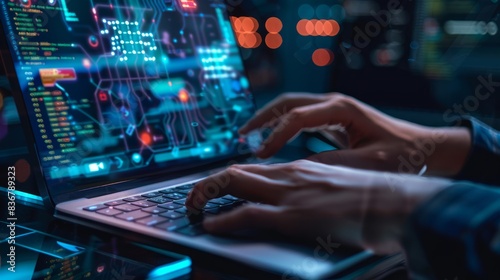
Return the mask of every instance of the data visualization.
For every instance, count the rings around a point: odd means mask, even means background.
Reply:
[[[107,176],[113,180],[129,176],[183,168],[188,165],[235,154],[243,142],[236,130],[254,114],[254,104],[237,45],[223,1],[211,0],[33,0],[7,0],[0,3],[2,21],[33,130],[43,170],[49,184],[61,185],[69,179],[89,180]]]

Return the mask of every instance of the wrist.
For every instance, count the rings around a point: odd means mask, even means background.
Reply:
[[[471,133],[467,128],[461,127],[451,127],[449,128],[430,128],[418,141],[417,145],[419,149],[418,153],[426,157],[425,162],[427,166],[427,170],[426,175],[432,176],[451,177],[459,173],[467,160],[471,147]]]
[[[368,205],[363,226],[363,242],[365,248],[374,250],[375,252],[384,254],[393,253],[401,249],[400,242],[403,235],[405,223],[418,207],[433,197],[438,193],[451,185],[451,180],[439,178],[422,177],[411,175],[405,175],[390,173],[385,173],[384,176],[379,177],[380,181],[370,191],[368,198]]]

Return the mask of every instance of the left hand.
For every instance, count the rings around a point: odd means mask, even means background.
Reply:
[[[416,206],[449,184],[448,180],[419,177],[411,175],[402,175],[360,170],[343,167],[331,166],[304,160],[289,163],[272,165],[235,165],[198,183],[189,195],[186,203],[186,207],[200,209],[211,199],[229,194],[254,202],[259,202],[263,204],[248,204],[228,213],[204,220],[204,226],[210,233],[223,233],[246,229],[263,229],[275,231],[284,235],[303,238],[314,238],[332,235],[334,240],[384,253],[398,251],[403,223]]]

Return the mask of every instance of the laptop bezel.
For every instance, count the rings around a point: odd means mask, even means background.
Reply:
[[[229,163],[242,162],[253,157],[253,153],[249,148],[241,153],[235,153],[211,159],[200,164],[195,163],[176,171],[175,169],[167,174],[165,174],[160,171],[148,175],[147,179],[144,174],[129,178],[98,185],[83,185],[80,189],[57,194],[51,192],[44,175],[38,152],[36,145],[35,136],[24,98],[22,90],[15,66],[14,60],[11,53],[2,21],[0,19],[0,38],[5,39],[0,41],[0,56],[4,69],[12,90],[12,95],[14,99],[21,123],[22,129],[25,135],[28,145],[29,156],[32,164],[31,169],[33,173],[37,188],[45,206],[53,210],[58,203],[79,198],[100,196],[122,191],[130,190],[141,185],[150,184],[182,177],[193,174],[219,168]],[[243,72],[248,78],[247,68],[244,64],[241,48],[238,47],[238,55],[241,59],[243,63]],[[251,84],[251,82],[248,90],[252,95],[251,101],[256,112],[257,107]],[[224,14],[230,20],[227,9]],[[232,31],[234,36],[236,36],[233,29]]]

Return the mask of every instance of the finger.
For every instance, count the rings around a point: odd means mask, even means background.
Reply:
[[[263,173],[267,166],[238,165],[240,166],[232,166],[225,170],[209,177],[197,183],[188,196],[186,203],[187,207],[198,209],[202,209],[210,199],[220,197],[229,194],[251,201],[273,204],[276,200],[276,192],[271,191],[272,180],[258,173]],[[246,170],[252,170],[252,172]]]
[[[206,218],[203,223],[206,230],[211,233],[218,234],[233,232],[235,231],[249,229],[274,229],[279,225],[277,224],[279,211],[275,206],[250,204],[243,206],[225,214],[219,215],[215,217]]]
[[[275,99],[269,103],[256,113],[254,117],[251,119],[244,125],[240,128],[239,133],[243,135],[248,133],[253,130],[261,127],[268,123],[276,120],[286,114],[286,112],[300,106],[304,106],[321,102],[325,101],[326,96],[321,95],[305,94],[283,94],[283,95]]]
[[[387,158],[389,155],[384,155],[370,148],[358,148],[360,149],[330,151],[317,154],[306,159],[308,160],[330,165],[340,165],[360,169],[382,171],[396,171],[398,167],[397,161],[393,161]]]
[[[291,139],[299,133],[303,128],[311,128],[326,125],[332,125],[336,124],[349,125],[349,119],[345,111],[340,104],[332,103],[322,103],[320,104],[315,104],[294,109],[282,118],[280,122],[263,144],[256,154],[262,158],[267,158],[273,155],[287,143]]]

